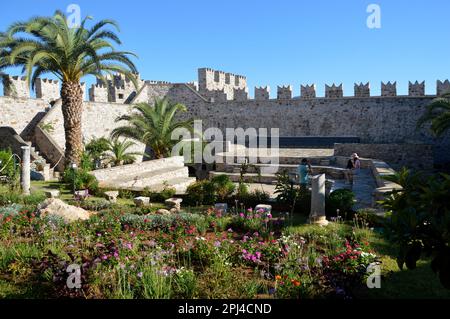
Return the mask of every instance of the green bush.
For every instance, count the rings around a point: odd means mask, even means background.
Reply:
[[[173,198],[176,194],[176,189],[171,187],[166,183],[165,184],[163,190],[160,192],[155,192],[148,189],[144,189],[143,193],[142,191],[142,196],[149,197],[151,202],[157,202],[164,203],[166,199]]]
[[[100,138],[95,138],[91,140],[87,145],[86,143],[85,149],[87,153],[91,158],[94,161],[99,161],[106,151],[107,152],[109,149],[109,144],[108,139],[102,137]]]
[[[214,188],[214,192],[217,197],[218,200],[222,202],[226,201],[228,198],[232,196],[235,190],[235,184],[231,181],[229,177],[225,175],[220,175],[216,176],[211,179],[211,183],[212,183]]]
[[[76,190],[81,190],[88,189],[91,194],[96,194],[98,190],[98,182],[95,176],[91,175],[87,170],[83,169],[79,169],[75,170],[69,168],[64,171],[63,180],[71,190],[74,184]]]
[[[332,217],[337,217],[337,210],[339,210],[339,216],[346,216],[348,220],[353,218],[353,208],[355,199],[355,195],[352,191],[345,189],[340,189],[333,192],[327,197],[326,202],[326,210],[327,216]]]
[[[11,149],[7,149],[9,150],[0,150],[0,160],[2,164],[0,164],[0,176],[6,176],[8,177],[10,181],[15,182],[13,181],[18,181],[19,173],[19,166],[15,163],[16,159],[13,156]]]
[[[244,206],[249,207],[254,207],[259,204],[264,204],[268,202],[270,198],[270,194],[262,190],[257,189],[255,190],[250,192],[240,198],[241,202],[244,203]]]

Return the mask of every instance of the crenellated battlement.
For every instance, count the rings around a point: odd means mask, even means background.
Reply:
[[[328,98],[342,98],[343,96],[343,84],[341,84],[338,86],[333,83],[333,86],[325,85],[325,97]]]
[[[204,94],[206,97],[210,97],[212,95],[208,92],[219,91],[219,96],[222,90],[226,95],[228,100],[234,100],[234,89],[247,90],[247,81],[245,76],[233,74],[234,73],[227,73],[223,71],[210,69],[211,68],[199,68],[198,71],[198,90],[200,94]]]
[[[50,103],[59,99],[60,97],[60,87],[59,82],[58,80],[46,79],[42,79],[38,78],[35,82],[35,86],[36,98],[37,98],[45,100]]]
[[[450,81],[448,80],[446,80],[443,82],[439,80],[438,79],[436,84],[437,90],[437,95],[440,96],[447,93],[450,93]]]
[[[392,97],[397,96],[397,82],[395,82],[391,83],[390,81],[386,84],[383,82],[382,81],[381,88],[381,96],[384,97]]]
[[[292,99],[292,85],[286,85],[288,86],[282,85],[284,86],[278,86],[277,89],[277,99],[281,100],[285,100]]]
[[[6,96],[18,98],[30,98],[30,90],[26,77],[3,75],[3,80],[2,78],[3,86],[4,96]]]
[[[300,88],[301,94],[301,98],[306,99],[312,99],[316,98],[316,85],[314,84],[310,85],[301,85],[301,90]]]
[[[409,91],[409,96],[424,96],[425,94],[425,81],[424,81],[420,83],[417,80],[415,83],[409,82],[409,86],[408,93]]]
[[[254,96],[255,100],[261,101],[270,99],[270,87],[268,86],[264,86],[266,87],[255,87]]]
[[[355,83],[354,86],[354,96],[357,97],[370,97],[370,83],[368,82],[365,84],[361,83]]]

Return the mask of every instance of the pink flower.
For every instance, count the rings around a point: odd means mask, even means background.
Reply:
[[[245,217],[244,213],[240,213],[240,217],[243,218]]]

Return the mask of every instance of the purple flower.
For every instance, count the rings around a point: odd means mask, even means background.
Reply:
[[[216,247],[220,247],[221,246],[221,242],[219,241],[215,241],[214,246]]]
[[[144,277],[143,276],[143,273],[141,272],[140,272],[136,275],[140,278]]]
[[[230,233],[234,232],[233,231],[232,228],[229,228],[228,231]]]

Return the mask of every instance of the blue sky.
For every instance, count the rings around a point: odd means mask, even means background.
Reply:
[[[3,3],[0,13],[0,30],[4,30],[14,21],[23,20],[35,15],[50,15],[58,8],[65,10],[70,3],[79,4],[83,16],[92,15],[95,19],[112,18],[120,23],[123,48],[137,53],[139,58],[136,62],[144,79],[184,82],[196,80],[198,67],[209,67],[247,76],[251,95],[255,85],[271,85],[271,95],[276,96],[276,85],[292,84],[295,96],[299,94],[300,84],[316,83],[319,96],[323,95],[325,83],[343,83],[345,95],[353,95],[353,82],[371,82],[372,94],[379,94],[381,81],[397,81],[399,94],[407,94],[408,80],[427,80],[426,94],[435,94],[435,80],[449,78],[450,62],[450,20],[448,16],[450,1],[446,0],[344,0],[337,1],[325,0],[305,1],[272,0],[233,0],[221,1],[209,0],[119,1],[89,0],[55,1],[16,0]],[[368,5],[374,3],[381,7],[381,29],[368,29],[366,22],[369,15],[366,11]]]

